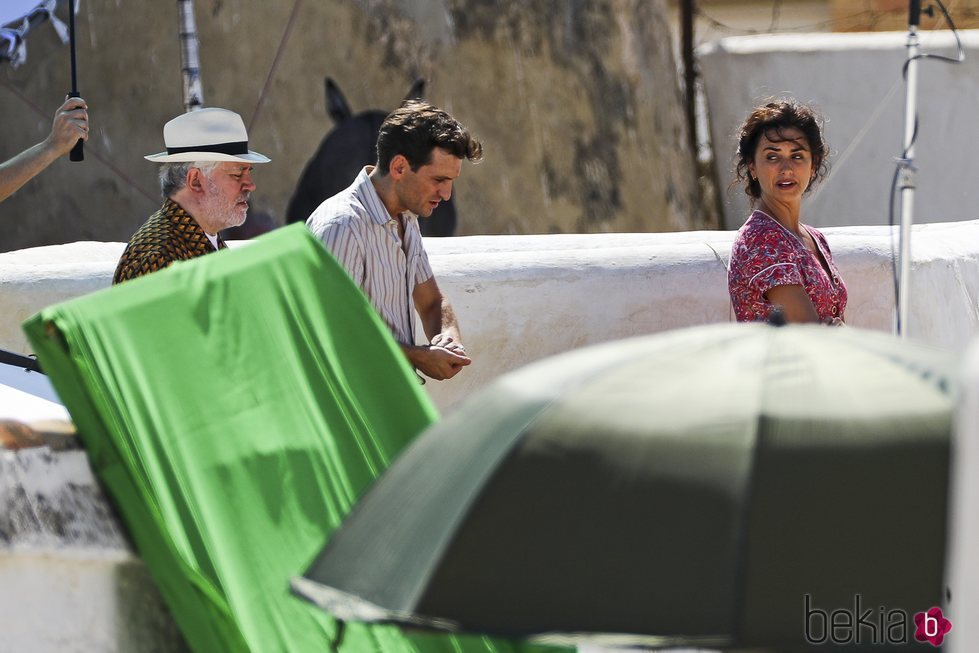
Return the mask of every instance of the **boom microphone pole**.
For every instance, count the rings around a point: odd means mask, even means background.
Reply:
[[[917,109],[917,72],[919,48],[918,29],[920,21],[921,5],[920,0],[910,0],[909,7],[906,76],[905,128],[902,154],[898,164],[900,168],[899,186],[901,191],[901,221],[899,247],[899,283],[898,302],[895,329],[897,335],[907,337],[908,328],[911,258],[910,240],[913,221],[914,185],[914,177],[916,170],[913,164]]]
[[[74,0],[68,0],[69,14],[70,67],[71,89],[68,96],[72,98],[80,97],[77,85],[76,55],[75,32],[75,4]],[[84,160],[84,140],[79,139],[70,152],[69,159],[76,162]]]
[[[904,139],[902,155],[898,160],[899,170],[899,185],[901,192],[901,223],[899,247],[898,305],[896,314],[895,329],[896,334],[902,337],[907,337],[908,325],[911,258],[910,246],[911,230],[913,221],[914,185],[914,177],[915,169],[913,163],[917,108],[917,71],[919,50],[918,27],[920,22],[921,6],[920,0],[910,0],[909,11],[906,74],[906,94]]]
[[[894,177],[901,190],[902,207],[900,239],[899,270],[897,277],[897,293],[895,311],[895,330],[897,335],[906,337],[908,329],[911,260],[910,243],[913,214],[915,168],[913,164],[914,148],[917,132],[917,108],[916,101],[918,60],[924,58],[934,59],[954,64],[961,64],[965,59],[965,53],[954,24],[942,0],[935,0],[955,38],[958,54],[954,57],[935,54],[919,54],[918,28],[921,14],[934,15],[934,5],[929,5],[923,8],[920,0],[909,0],[908,57],[904,67],[907,93],[906,99],[904,145],[901,157],[897,158],[898,168]]]

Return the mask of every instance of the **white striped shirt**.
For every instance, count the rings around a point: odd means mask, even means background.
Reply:
[[[417,216],[410,212],[404,212],[405,244],[402,248],[397,221],[391,217],[377,193],[369,177],[373,166],[367,166],[359,174],[351,186],[323,202],[312,214],[306,223],[311,232],[324,243],[365,294],[397,340],[403,344],[415,344],[412,293],[416,285],[431,279],[433,275],[427,254],[424,249]]]

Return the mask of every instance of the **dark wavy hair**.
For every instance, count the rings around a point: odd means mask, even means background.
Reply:
[[[753,202],[760,197],[761,191],[759,182],[751,177],[748,164],[753,161],[761,136],[765,135],[772,141],[788,140],[783,134],[783,129],[796,128],[803,133],[811,154],[813,165],[813,178],[806,191],[807,192],[826,176],[828,169],[827,159],[829,152],[828,147],[823,138],[821,126],[822,120],[814,110],[791,99],[781,99],[768,102],[753,109],[739,130],[738,135],[737,163],[735,172],[736,178],[732,185],[745,181],[744,190]]]
[[[376,147],[377,151],[377,166],[382,174],[388,174],[391,160],[398,154],[405,156],[412,170],[416,171],[422,166],[431,162],[433,148],[438,147],[459,158],[464,158],[475,163],[482,159],[482,145],[457,121],[446,112],[426,102],[419,100],[408,100],[386,117],[379,130]]]

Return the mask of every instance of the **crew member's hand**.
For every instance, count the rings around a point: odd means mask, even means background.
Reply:
[[[83,98],[68,98],[59,108],[54,117],[51,132],[46,140],[46,144],[60,156],[69,152],[75,145],[79,139],[88,141],[89,129],[87,105]]]

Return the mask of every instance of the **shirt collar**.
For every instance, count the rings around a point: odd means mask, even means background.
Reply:
[[[162,206],[162,211],[167,215],[170,222],[174,225],[183,225],[198,234],[195,238],[202,238],[217,250],[224,249],[226,245],[220,234],[216,234],[216,246],[211,240],[195,218],[185,211],[182,206],[175,201],[166,197]]]
[[[373,222],[381,226],[395,221],[388,212],[370,178],[370,174],[375,167],[369,164],[361,170],[354,182],[355,192],[367,210],[368,214]],[[404,211],[401,215],[408,221],[417,220],[417,215],[409,211]]]

